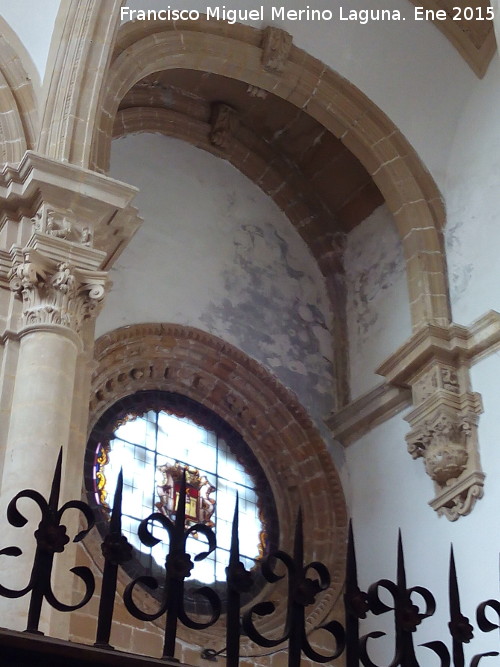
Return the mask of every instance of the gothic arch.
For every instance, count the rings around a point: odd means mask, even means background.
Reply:
[[[17,163],[21,160],[26,150],[34,147],[37,128],[37,106],[32,82],[26,71],[21,58],[11,42],[19,41],[4,19],[0,16],[0,161],[5,162]]]
[[[365,167],[382,193],[396,221],[404,250],[407,266],[409,295],[414,331],[431,322],[445,326],[450,320],[445,262],[441,232],[445,217],[443,204],[437,186],[408,142],[383,112],[349,82],[300,49],[292,46],[283,74],[266,72],[261,63],[262,32],[248,26],[209,23],[203,21],[173,24],[149,22],[147,26],[131,22],[121,28],[111,66],[105,83],[107,92],[93,138],[91,168],[101,171],[107,171],[114,124],[120,102],[131,87],[145,76],[170,68],[201,70],[240,80],[279,96],[305,111],[341,140]]]
[[[290,549],[292,530],[299,504],[307,517],[305,543],[314,541],[314,559],[326,562],[332,576],[332,584],[314,607],[308,618],[308,627],[313,628],[330,613],[342,586],[344,567],[344,549],[347,527],[347,512],[340,480],[323,440],[297,399],[262,366],[233,346],[212,335],[188,326],[156,323],[127,326],[103,335],[96,341],[95,352],[96,369],[93,375],[90,408],[89,433],[102,414],[118,400],[139,390],[156,389],[182,394],[215,412],[240,433],[253,451],[266,475],[274,494],[280,525],[288,528],[280,537],[282,549]],[[283,620],[281,613],[268,621],[270,630]]]
[[[108,2],[72,0],[61,4],[56,29],[52,38],[52,48],[47,68],[52,74],[47,93],[37,151],[52,158],[84,167],[88,167],[91,132],[97,116],[103,89],[102,82],[108,67],[110,55],[114,46],[119,20],[121,0],[112,0]]]

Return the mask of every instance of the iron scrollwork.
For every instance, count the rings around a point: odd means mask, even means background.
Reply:
[[[102,543],[101,550],[105,560],[98,617],[98,621],[95,645],[102,648],[111,648],[109,643],[111,630],[118,574],[118,568],[133,557],[133,547],[122,533],[121,524],[122,494],[123,486],[123,473],[120,469],[114,496],[113,507],[110,519],[109,530]]]
[[[396,583],[386,579],[381,579],[370,586],[367,595],[368,606],[373,614],[379,615],[390,611],[394,611],[395,627],[395,653],[389,667],[419,667],[415,654],[413,639],[413,634],[422,620],[434,614],[436,607],[434,598],[429,590],[419,586],[408,588],[406,581],[406,573],[401,534],[399,532],[398,545],[397,570],[397,579]],[[382,637],[386,633],[378,632],[371,632],[360,639],[360,657],[364,667],[377,667],[368,656],[367,647],[368,640]],[[390,607],[380,600],[379,589],[385,589],[392,597],[394,601],[394,607]],[[425,604],[425,611],[420,612],[419,607],[413,603],[412,597],[414,593],[420,595]]]
[[[207,600],[211,609],[211,618],[206,622],[197,622],[188,616],[184,607],[184,581],[190,574],[194,564],[186,548],[187,539],[193,532],[204,535],[208,543],[208,550],[195,556],[194,561],[201,561],[210,555],[216,548],[216,540],[214,532],[206,525],[198,523],[185,528],[186,477],[184,473],[181,481],[175,521],[158,512],[151,514],[139,524],[138,537],[145,546],[152,547],[159,544],[161,540],[155,537],[150,530],[151,523],[157,522],[167,531],[169,538],[169,550],[165,563],[165,577],[163,599],[159,609],[151,614],[139,609],[133,599],[133,590],[138,583],[154,591],[159,585],[157,580],[150,576],[139,576],[127,585],[124,595],[124,603],[130,614],[143,621],[153,621],[166,613],[166,624],[164,644],[162,657],[174,657],[178,621],[191,629],[200,630],[210,627],[218,620],[221,612],[221,604],[219,596],[211,588],[204,586],[199,588],[194,592]]]
[[[322,655],[312,646],[306,624],[306,609],[330,584],[330,573],[324,564],[315,561],[305,564],[302,515],[299,511],[295,528],[293,555],[277,550],[261,563],[261,572],[268,582],[285,584],[286,615],[282,634],[279,638],[264,636],[253,618],[271,615],[278,609],[272,601],[255,603],[241,618],[241,594],[251,589],[255,573],[246,569],[240,560],[238,530],[238,498],[234,513],[229,561],[226,571],[226,667],[238,667],[242,631],[261,648],[276,648],[288,642],[288,667],[299,667],[302,654],[316,663],[332,662],[343,655],[347,667],[377,667],[369,656],[368,643],[385,635],[377,630],[360,636],[360,625],[367,615],[394,614],[394,653],[388,667],[419,667],[414,640],[419,625],[436,612],[436,603],[431,591],[421,586],[408,587],[401,534],[398,539],[396,580],[380,579],[363,591],[359,587],[353,529],[349,527],[344,595],[345,625],[333,620],[319,627],[330,634],[335,642],[335,651],[330,655]],[[153,590],[160,585],[154,577],[137,577],[125,588],[124,604],[132,616],[144,621],[153,621],[166,613],[163,658],[174,658],[178,621],[194,630],[206,629],[216,622],[221,612],[221,600],[212,588],[203,585],[196,592],[207,600],[212,616],[204,623],[189,618],[184,608],[184,583],[195,564],[187,551],[187,539],[195,532],[205,536],[208,549],[195,557],[194,561],[202,561],[216,549],[216,539],[212,529],[200,523],[186,528],[185,514],[186,480],[183,476],[175,517],[170,518],[161,513],[153,513],[141,522],[137,536],[145,546],[152,547],[161,542],[152,532],[152,524],[159,524],[168,534],[169,542],[160,608],[153,613],[145,613],[133,600],[134,588],[141,585]],[[56,466],[48,501],[37,491],[30,489],[19,492],[8,505],[7,519],[15,527],[24,527],[28,521],[18,508],[19,499],[30,499],[40,508],[41,519],[35,532],[36,548],[28,584],[18,591],[0,584],[0,596],[13,599],[30,594],[27,632],[38,633],[43,600],[60,612],[70,612],[84,607],[94,595],[95,581],[88,567],[76,567],[69,570],[84,583],[85,591],[78,604],[68,605],[57,599],[52,589],[51,578],[55,555],[64,551],[70,542],[66,526],[60,522],[66,510],[75,509],[82,513],[86,526],[74,537],[73,542],[80,542],[94,526],[94,514],[88,505],[78,500],[72,500],[59,507],[62,461],[60,453]],[[119,568],[133,556],[133,548],[122,533],[121,508],[123,478],[119,474],[108,531],[102,543],[104,563],[95,645],[109,650]],[[450,554],[448,584],[450,646],[442,639],[425,643],[419,647],[432,651],[443,667],[466,667],[464,648],[474,637],[475,627],[461,609],[457,571],[453,549]],[[476,611],[476,625],[480,632],[488,633],[500,628],[500,601],[492,598],[479,604]],[[478,667],[484,658],[500,656],[498,650],[474,654],[467,667]],[[11,546],[0,550],[0,556],[18,557],[23,553],[19,547]],[[206,659],[220,655],[222,651],[205,650]],[[382,600],[383,595],[392,597],[391,605]],[[278,566],[285,570],[284,574],[276,572]]]
[[[68,509],[77,509],[82,513],[88,525],[74,537],[73,542],[79,542],[87,535],[94,525],[94,516],[88,505],[78,500],[67,501],[62,507],[58,509],[61,482],[62,454],[61,449],[57,461],[48,502],[39,492],[31,489],[20,491],[10,502],[7,509],[7,518],[10,524],[21,529],[29,521],[17,508],[18,501],[22,498],[30,499],[37,504],[41,512],[41,520],[35,533],[36,545],[34,560],[29,581],[26,587],[20,590],[12,590],[0,584],[0,595],[9,598],[19,598],[31,592],[27,625],[27,632],[41,634],[39,627],[42,604],[44,599],[55,609],[62,612],[70,612],[79,609],[87,604],[93,596],[95,588],[95,581],[91,570],[85,566],[74,567],[70,571],[83,581],[85,593],[80,602],[74,605],[68,605],[59,601],[52,590],[51,575],[55,553],[63,552],[70,539],[65,525],[60,524],[62,517]],[[9,547],[0,551],[0,555],[19,557],[23,552],[17,547]]]
[[[332,655],[326,656],[319,654],[310,644],[306,631],[305,607],[315,602],[316,595],[330,586],[330,576],[328,570],[322,563],[314,562],[304,565],[304,551],[302,513],[299,508],[295,531],[293,557],[279,550],[269,556],[262,564],[262,572],[267,581],[275,583],[286,576],[276,574],[273,566],[276,561],[281,561],[287,570],[288,582],[288,600],[286,621],[283,635],[276,640],[263,636],[257,629],[253,621],[253,615],[264,616],[274,613],[276,606],[273,602],[264,602],[254,605],[243,617],[243,628],[250,639],[260,646],[269,648],[278,646],[288,640],[289,667],[299,667],[302,651],[311,660],[321,663],[331,662],[341,655],[345,646],[345,632],[341,624],[336,621],[331,621],[318,628],[332,634],[336,643],[336,650]],[[306,575],[311,569],[317,576],[313,579]]]

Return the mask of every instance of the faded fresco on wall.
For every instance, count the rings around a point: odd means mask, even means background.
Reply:
[[[175,322],[198,327],[230,342],[263,364],[296,394],[321,428],[323,418],[329,414],[332,404],[332,348],[330,328],[333,317],[323,278],[310,252],[288,220],[270,199],[228,163],[179,141],[155,135],[142,134],[115,141],[111,175],[141,188],[135,202],[145,222],[112,271],[113,288],[98,322],[98,334],[126,324],[151,321]],[[139,159],[142,170],[134,169]]]
[[[373,372],[380,363],[411,335],[411,326],[404,258],[398,233],[391,215],[385,206],[381,206],[375,212],[348,235],[344,259],[347,287],[347,317],[351,374],[351,393],[354,398],[374,387],[383,380]]]

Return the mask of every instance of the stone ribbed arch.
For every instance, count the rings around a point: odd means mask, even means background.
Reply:
[[[16,52],[13,46],[7,39],[7,35],[11,32],[4,20],[0,16],[0,162],[19,162],[27,149],[33,148],[37,130],[37,107],[32,82],[25,69],[20,57]]]
[[[296,46],[291,49],[284,72],[280,75],[264,71],[261,61],[262,32],[248,26],[208,23],[204,21],[172,24],[148,22],[146,27],[133,23],[125,25],[121,32],[106,82],[107,93],[103,101],[102,113],[94,134],[91,167],[105,172],[108,168],[114,121],[121,101],[129,89],[142,78],[155,72],[173,68],[201,70],[240,80],[273,93],[308,113],[343,142],[365,167],[382,193],[398,227],[406,259],[410,302],[414,330],[430,322],[445,325],[450,321],[446,274],[441,232],[445,217],[441,197],[433,180],[408,142],[384,113],[353,85]]]
[[[344,552],[347,522],[347,512],[340,480],[323,440],[299,401],[261,365],[233,346],[216,337],[195,328],[174,324],[134,324],[100,336],[95,345],[95,369],[92,380],[89,432],[102,414],[119,399],[141,390],[156,389],[179,393],[192,399],[215,412],[241,434],[257,458],[268,479],[276,502],[281,532],[280,539],[282,548],[290,549],[293,536],[292,528],[300,504],[305,516],[305,544],[310,545],[307,557],[325,562],[331,571],[332,585],[320,598],[308,617],[309,627],[315,627],[331,610],[342,586],[344,571]],[[270,632],[283,620],[281,612],[263,623]]]
[[[88,167],[92,132],[98,113],[103,92],[102,83],[106,74],[119,23],[121,0],[66,0],[61,4],[51,47],[51,56],[47,68],[51,73],[37,150],[52,158],[84,167]]]

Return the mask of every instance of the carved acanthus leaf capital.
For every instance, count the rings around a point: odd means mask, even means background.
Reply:
[[[61,325],[79,333],[84,320],[96,315],[99,307],[104,298],[107,281],[107,272],[82,270],[65,261],[55,262],[45,257],[35,250],[25,250],[20,256],[16,253],[13,259],[13,265],[9,273],[10,288],[23,302],[23,326],[42,325]]]

